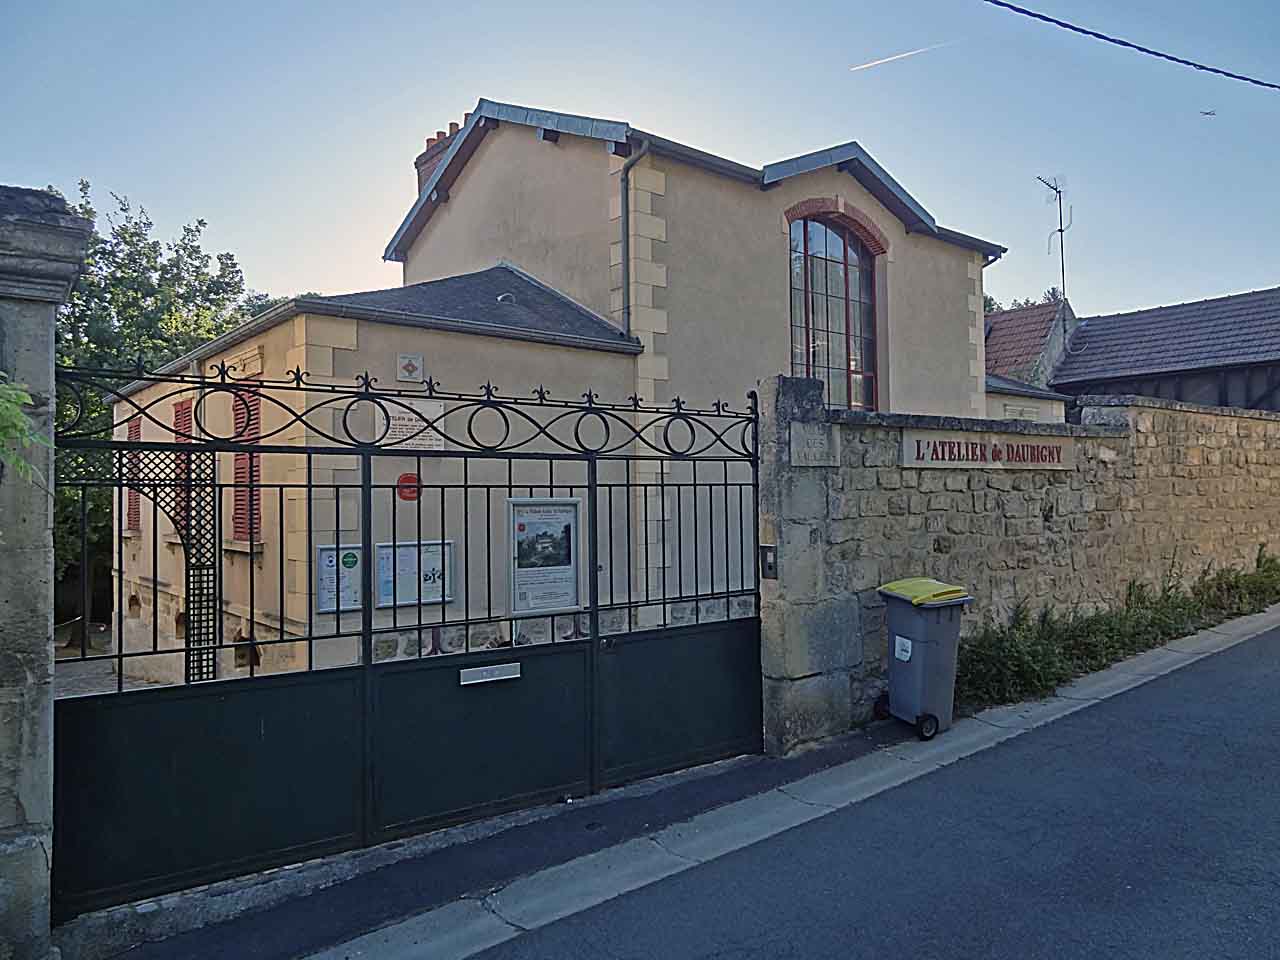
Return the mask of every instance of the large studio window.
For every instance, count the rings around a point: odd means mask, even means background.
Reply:
[[[853,232],[839,224],[810,219],[796,219],[790,225],[791,375],[816,378],[824,382],[826,404],[832,408],[871,410],[877,409],[873,256]]]

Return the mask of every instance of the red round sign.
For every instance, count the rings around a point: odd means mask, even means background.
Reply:
[[[397,494],[399,498],[405,501],[415,501],[419,498],[420,483],[419,476],[415,473],[403,473],[398,477],[397,484]]]

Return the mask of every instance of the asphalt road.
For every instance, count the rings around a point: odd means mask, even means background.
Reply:
[[[1274,631],[858,804],[501,944],[480,955],[487,960],[526,958],[880,958],[884,960],[1086,958],[1280,958],[1280,631]]]

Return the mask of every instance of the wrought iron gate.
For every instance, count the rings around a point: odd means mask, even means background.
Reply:
[[[411,389],[381,390],[367,374],[348,385],[294,371],[283,379],[239,378],[223,363],[204,376],[60,370],[57,489],[59,588],[83,610],[57,661],[60,695],[55,716],[55,909],[58,917],[306,857],[373,843],[523,804],[582,794],[631,779],[762,748],[757,568],[757,413],[753,394],[746,409],[602,402],[592,391],[564,401],[542,389],[511,399],[490,384],[473,394],[449,392],[430,379]],[[109,556],[110,601],[93,610],[93,572]]]

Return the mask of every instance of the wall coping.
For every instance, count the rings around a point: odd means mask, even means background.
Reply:
[[[1135,395],[1082,395],[1074,399],[1079,407],[1134,407],[1215,416],[1223,416],[1280,422],[1280,412],[1244,408],[1197,404]]]
[[[824,413],[828,422],[852,426],[873,428],[924,429],[982,433],[994,432],[1034,436],[1048,436],[1090,438],[1128,437],[1130,432],[1127,426],[1105,425],[1085,425],[1017,420],[999,420],[913,414],[828,410]]]

